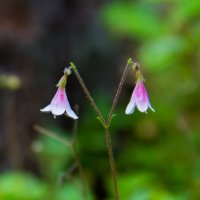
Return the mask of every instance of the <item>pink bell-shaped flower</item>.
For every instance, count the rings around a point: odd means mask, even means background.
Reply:
[[[134,112],[135,106],[136,106],[139,111],[142,112],[147,112],[148,108],[150,108],[154,113],[155,111],[152,107],[149,101],[149,98],[143,82],[142,78],[138,78],[136,85],[134,89],[129,103],[125,111],[126,114],[132,114]]]
[[[57,91],[50,104],[44,108],[39,111],[44,112],[53,112],[51,113],[55,116],[58,116],[66,113],[67,115],[68,116],[74,119],[78,119],[77,115],[74,112],[71,108],[66,94],[65,87],[67,80],[67,75],[69,74],[65,73],[63,77],[60,80],[57,86],[59,86],[58,87]],[[64,71],[66,72],[66,70]]]

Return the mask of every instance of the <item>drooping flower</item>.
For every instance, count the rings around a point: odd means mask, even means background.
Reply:
[[[132,114],[134,112],[135,106],[136,106],[139,111],[142,112],[147,112],[148,108],[150,108],[154,113],[155,111],[152,107],[150,103],[148,95],[144,85],[142,77],[139,77],[137,80],[136,85],[134,89],[129,103],[125,111],[126,114]]]
[[[63,77],[62,77],[57,85],[58,88],[57,91],[50,104],[44,108],[39,111],[44,112],[53,112],[51,113],[55,116],[58,116],[66,113],[67,115],[68,116],[74,119],[78,119],[77,115],[74,112],[71,108],[66,94],[65,88],[67,80],[67,75],[68,77],[69,73],[66,69],[64,72],[64,73]]]

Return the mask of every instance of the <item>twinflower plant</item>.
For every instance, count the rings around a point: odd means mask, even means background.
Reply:
[[[81,86],[88,99],[96,112],[99,120],[103,126],[105,132],[105,136],[107,145],[109,160],[114,188],[114,192],[115,200],[119,200],[119,196],[117,180],[117,176],[112,146],[110,135],[110,128],[115,109],[122,89],[124,83],[130,67],[132,67],[136,75],[136,80],[137,78],[135,89],[134,89],[129,103],[125,111],[126,114],[132,114],[136,106],[140,112],[146,112],[149,107],[152,111],[156,111],[152,107],[149,101],[148,95],[144,85],[144,81],[143,77],[141,73],[139,64],[134,62],[129,58],[120,81],[109,113],[107,118],[104,117],[101,112],[84,83],[78,71],[76,66],[71,61],[69,68],[65,69],[63,77],[60,80],[57,86],[58,88],[57,92],[53,99],[49,105],[40,111],[44,112],[52,112],[53,116],[61,115],[65,113],[73,119],[78,119],[77,115],[73,111],[70,106],[65,92],[65,87],[67,82],[67,78],[70,73],[71,75],[71,70],[73,71]]]

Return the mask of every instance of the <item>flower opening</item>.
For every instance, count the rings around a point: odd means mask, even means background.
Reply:
[[[152,107],[150,103],[148,95],[143,82],[142,78],[138,78],[136,85],[134,89],[129,103],[125,111],[126,114],[132,114],[134,112],[135,106],[136,106],[139,111],[142,112],[147,112],[148,108],[150,108],[154,113],[155,111]]]

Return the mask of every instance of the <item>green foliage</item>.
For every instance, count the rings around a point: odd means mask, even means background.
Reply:
[[[199,41],[200,29],[199,17],[200,9],[200,2],[195,0],[174,0],[122,1],[113,1],[102,8],[101,17],[103,23],[111,35],[123,45],[124,41],[128,41],[129,47],[129,51],[136,58],[132,61],[138,61],[145,76],[147,88],[152,106],[156,109],[156,113],[151,115],[150,111],[147,116],[143,115],[138,115],[137,111],[131,116],[125,117],[121,117],[120,113],[124,112],[124,107],[119,109],[116,116],[113,120],[112,128],[114,132],[120,134],[119,141],[115,138],[114,143],[118,153],[118,169],[126,169],[126,174],[119,170],[118,174],[120,191],[122,199],[182,199],[200,199],[200,194],[197,188],[199,185],[199,160],[198,155],[200,151],[198,144],[200,139],[199,112],[200,90],[200,84],[199,80],[200,66],[199,54],[200,50],[200,39]],[[149,174],[156,174],[156,180],[149,180]],[[110,194],[113,192],[110,181]],[[138,184],[134,185],[135,180]]]
[[[118,3],[114,3],[106,6],[103,10],[103,19],[109,29],[116,34],[120,36],[124,36],[126,35],[130,36],[134,36],[140,39],[158,36],[162,31],[162,28],[160,28],[162,25],[158,18],[150,7],[144,5],[129,3],[124,3],[120,2]]]
[[[70,199],[77,200],[83,200],[88,199],[86,200],[91,200],[93,199],[90,193],[88,193],[90,192],[85,190],[85,188],[82,188],[81,183],[80,181],[76,181],[75,183],[68,183],[64,185],[65,186],[59,188],[56,193],[55,198],[57,200],[72,200]],[[83,191],[84,189],[85,191]]]
[[[74,171],[78,171],[77,169],[77,165],[76,161],[72,155],[72,151],[73,151],[71,146],[67,146],[61,142],[47,136],[41,136],[34,142],[33,146],[33,150],[37,153],[36,155],[40,165],[43,175],[48,183],[49,189],[48,194],[48,198],[55,200],[73,199],[76,200],[92,200],[93,198],[91,193],[87,185],[83,184],[83,180],[77,179],[76,175],[73,175]],[[54,131],[53,134],[58,135],[63,135],[63,131],[57,128],[53,128]],[[62,136],[62,140],[63,139],[67,141],[70,142],[70,139]]]
[[[76,187],[73,185],[68,184],[68,185],[61,188],[59,190],[56,195],[56,199],[61,200],[72,200],[70,199],[79,200],[83,200],[83,197],[81,193],[79,192],[81,191],[77,191]]]
[[[47,193],[47,186],[39,180],[31,175],[21,172],[9,172],[1,175],[0,180],[0,199],[5,200],[38,200],[45,199],[45,197]]]
[[[38,145],[38,141],[40,146],[38,152],[36,149],[37,155],[38,153],[37,157],[42,169],[42,171],[47,178],[52,181],[55,181],[58,176],[65,168],[65,167],[70,161],[72,157],[72,153],[71,149],[60,142],[47,136],[41,136],[35,144],[36,145]],[[34,148],[34,143],[33,146]],[[48,167],[47,165],[48,162]]]
[[[119,183],[120,193],[122,198],[128,200],[173,200],[177,200],[178,195],[174,196],[171,194],[165,189],[163,187],[157,180],[155,175],[144,171],[136,174],[125,174],[120,177],[119,178]],[[185,198],[180,198],[183,199]]]
[[[182,57],[184,54],[185,49],[186,51],[187,46],[186,42],[182,37],[173,35],[174,36],[163,36],[160,38],[155,38],[157,39],[146,43],[141,47],[140,52],[140,58],[143,62],[146,67],[147,65],[150,71],[151,69],[154,73],[155,72],[161,71],[167,69],[178,62]]]
[[[5,200],[40,200],[44,199],[59,200],[72,200],[70,199],[77,200],[92,200],[93,198],[90,192],[87,188],[83,188],[83,186],[80,180],[75,178],[73,182],[72,180],[68,183],[64,183],[64,185],[59,185],[59,187],[51,187],[53,186],[42,182],[37,178],[29,174],[23,172],[19,172],[15,171],[17,172],[9,172],[1,175],[0,180],[0,199]]]

